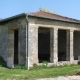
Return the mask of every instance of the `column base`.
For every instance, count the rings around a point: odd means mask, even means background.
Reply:
[[[53,57],[50,57],[50,62],[53,63],[54,61],[53,62]]]
[[[10,68],[14,68],[13,59],[12,57],[8,57],[7,60],[7,66]]]
[[[28,65],[29,67],[33,67],[34,65],[38,65],[38,58],[36,58],[28,57]]]
[[[74,58],[70,58],[71,65],[73,62],[74,64]]]

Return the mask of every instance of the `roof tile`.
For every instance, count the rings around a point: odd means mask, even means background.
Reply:
[[[39,12],[33,12],[29,13],[35,16],[37,16],[41,17],[39,16],[43,17],[55,19],[67,21],[78,22],[80,22],[80,20],[75,19],[66,17],[60,15],[47,12],[41,11],[37,11]]]

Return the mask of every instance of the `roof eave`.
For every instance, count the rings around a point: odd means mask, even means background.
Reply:
[[[28,15],[29,16],[34,17],[47,19],[60,21],[73,23],[78,23],[79,25],[80,22],[72,21],[60,19],[53,18],[41,16],[39,16],[27,13],[23,13],[21,14],[20,14],[7,18],[0,20],[0,23],[5,21],[13,19],[19,17]]]
[[[2,19],[1,18],[0,23],[5,21],[9,20],[22,16],[26,16],[26,13],[21,13],[23,14],[19,14],[8,18]]]
[[[28,14],[28,16],[30,16],[35,17],[48,19],[60,21],[73,23],[80,23],[80,22],[72,21],[60,19],[52,18],[40,16],[35,15],[31,14]]]

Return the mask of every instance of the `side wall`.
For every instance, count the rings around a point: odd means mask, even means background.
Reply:
[[[7,58],[8,48],[8,27],[4,26],[0,26],[0,56],[3,57],[3,58],[6,62]]]
[[[26,62],[26,17],[25,16],[21,17],[18,18],[14,19],[13,19],[4,23],[5,24],[1,24],[4,26],[0,26],[0,56],[2,56],[7,63],[8,67],[11,67],[9,68],[14,67],[14,38],[12,39],[11,35],[14,35],[14,30],[18,29],[19,34],[18,41],[19,39],[18,44],[18,49],[19,47],[18,52],[18,56],[19,64],[25,64]]]

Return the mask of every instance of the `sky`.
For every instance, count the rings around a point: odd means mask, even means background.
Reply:
[[[39,10],[39,8],[46,8],[46,9],[51,11],[52,12],[56,12],[60,15],[76,19],[79,19],[80,21],[80,0],[0,0],[0,18],[5,18],[13,16],[19,14],[26,12],[34,12]]]

